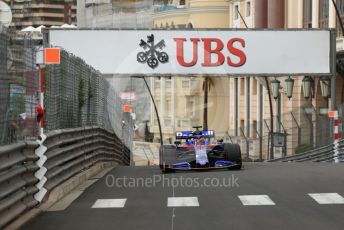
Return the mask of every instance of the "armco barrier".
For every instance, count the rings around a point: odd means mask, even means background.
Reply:
[[[34,142],[22,142],[10,145],[0,147],[0,229],[10,222],[18,217],[28,210],[42,202],[47,193],[55,187],[79,172],[101,161],[112,161],[124,165],[129,165],[130,161],[130,151],[115,134],[98,127],[85,127],[81,128],[58,130],[51,132],[40,141]]]
[[[334,148],[335,148],[334,144],[332,144],[319,148],[314,149],[306,152],[287,157],[270,160],[267,162],[304,162],[308,161],[315,162],[334,162],[336,157],[335,154]],[[339,151],[338,158],[339,162],[344,162],[344,139],[338,142],[338,153]]]

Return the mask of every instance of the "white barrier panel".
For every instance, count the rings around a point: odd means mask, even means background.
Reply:
[[[192,30],[183,31],[179,30],[69,30],[50,29],[49,34],[49,45],[61,47],[82,58],[89,64],[103,73],[110,74],[115,73],[119,74],[142,75],[167,74],[179,75],[196,74],[227,75],[330,75],[330,30],[324,30]]]

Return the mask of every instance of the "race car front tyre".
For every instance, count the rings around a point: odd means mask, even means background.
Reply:
[[[225,143],[224,145],[224,149],[226,156],[226,157],[228,161],[234,162],[238,165],[228,168],[231,169],[241,169],[242,165],[241,150],[239,145],[237,144],[233,144]]]

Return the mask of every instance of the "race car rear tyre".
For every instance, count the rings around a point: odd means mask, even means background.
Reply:
[[[242,161],[241,152],[240,146],[237,144],[231,144],[225,143],[224,146],[224,152],[225,150],[227,160],[232,162],[236,162],[237,165],[229,168],[230,169],[241,169],[242,165]]]
[[[170,156],[174,156],[176,152],[176,148],[174,146],[166,145],[168,146],[163,146],[163,151],[164,149],[163,153],[160,148],[160,168],[163,173],[168,173],[175,172],[175,170],[170,168],[167,168],[169,159],[166,159],[167,158]],[[165,161],[167,160],[167,162]]]

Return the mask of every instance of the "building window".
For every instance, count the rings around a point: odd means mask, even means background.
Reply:
[[[304,23],[303,27],[306,28],[311,28],[312,26],[312,0],[304,0],[303,5],[303,25]]]
[[[164,121],[164,126],[167,127],[171,126],[172,124],[172,122],[170,118],[165,118]]]
[[[344,20],[344,0],[337,0],[336,3],[337,3],[337,7],[338,7],[340,15],[342,20]],[[341,28],[340,23],[338,19],[336,19],[337,37],[342,37],[343,35]]]
[[[251,15],[251,2],[246,2],[246,17],[250,17]]]
[[[156,100],[156,104],[158,112],[158,113],[162,112],[160,110],[160,100]],[[156,122],[155,124],[157,124]]]
[[[166,100],[165,103],[165,111],[166,117],[170,117],[172,116],[171,112],[172,114],[172,105],[171,100]]]
[[[185,0],[180,0],[179,5],[185,5]]]
[[[159,78],[156,78],[154,81],[154,87],[156,88],[160,88],[160,82],[161,82]]]
[[[190,123],[191,123],[189,120],[185,119],[179,119],[181,120],[177,120],[177,127],[179,128],[184,127],[188,127],[189,128],[190,127]]]
[[[234,18],[235,20],[239,19],[239,5],[235,5],[234,8]]]
[[[188,98],[187,96],[186,101],[186,102],[185,106],[186,104],[185,111],[186,115],[190,117],[194,117],[195,113],[195,103],[194,98]]]
[[[166,79],[165,82],[165,87],[167,88],[171,88],[172,82],[172,80],[170,79]]]
[[[190,80],[182,80],[182,88],[185,89],[190,88]]]
[[[320,0],[320,8],[319,6],[320,13],[319,11],[320,19],[320,28],[328,28],[329,18],[329,1],[325,0]]]

